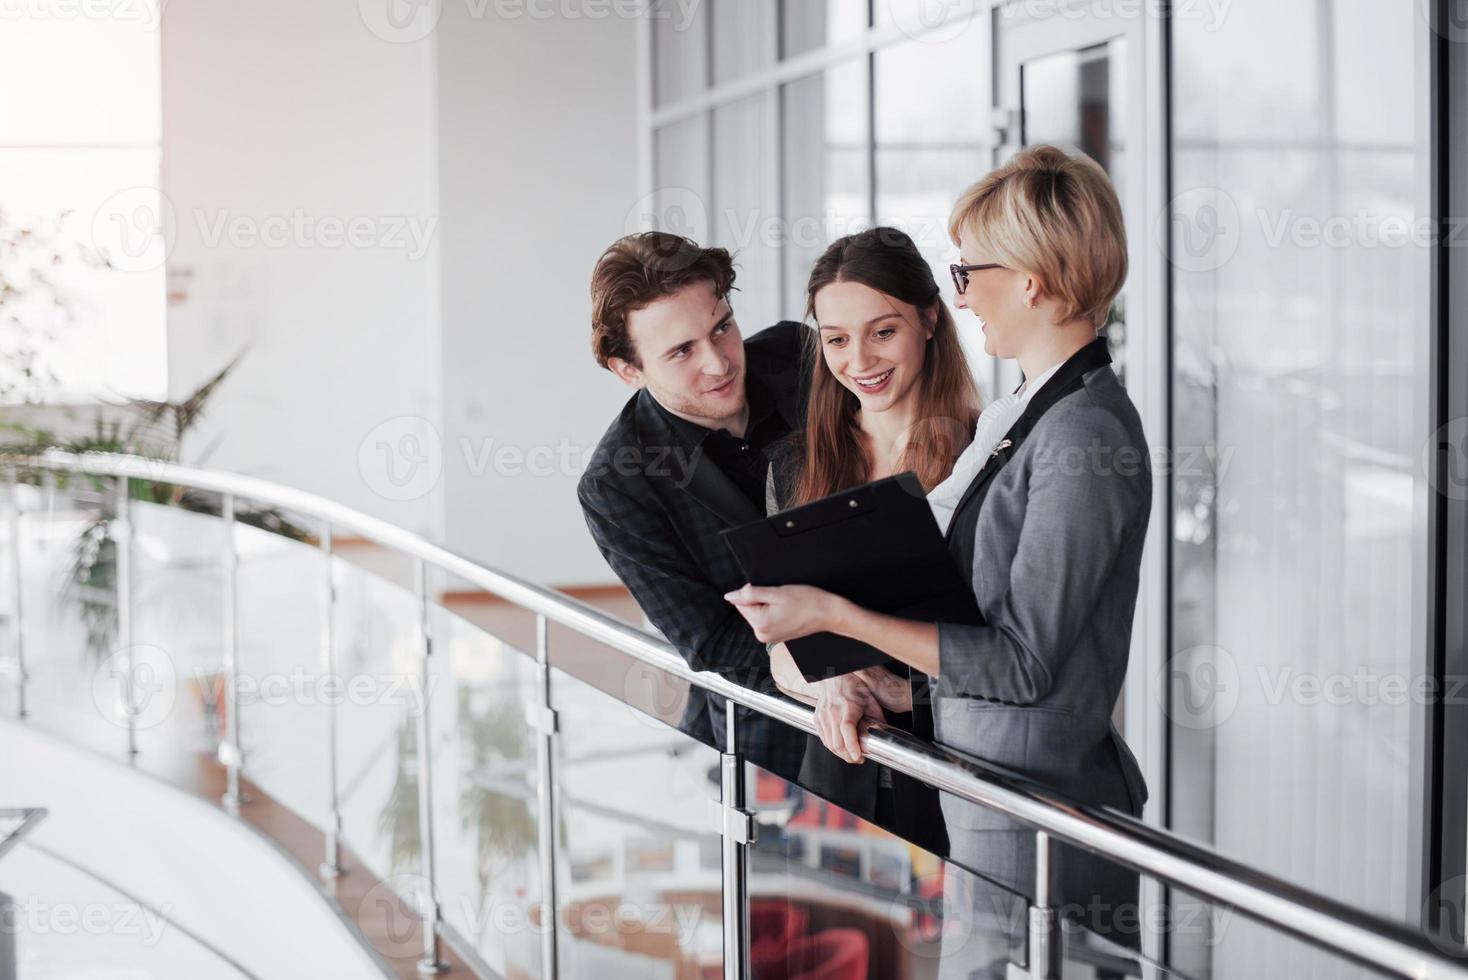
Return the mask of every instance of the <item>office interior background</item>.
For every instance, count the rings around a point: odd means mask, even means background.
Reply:
[[[39,431],[72,446],[105,432],[141,433],[118,448],[297,488],[414,533],[483,565],[584,598],[640,623],[585,531],[574,488],[588,454],[629,393],[590,357],[588,274],[607,243],[645,227],[677,231],[737,253],[735,312],[744,334],[805,313],[805,274],[829,240],[876,223],[912,234],[948,293],[948,210],[959,191],[1027,143],[1053,142],[1090,153],[1115,181],[1127,219],[1131,274],[1107,330],[1121,376],[1144,419],[1158,478],[1128,679],[1117,719],[1150,784],[1146,822],[1321,895],[1419,932],[1460,938],[1468,845],[1468,725],[1454,679],[1465,675],[1463,254],[1464,24],[1434,0],[926,0],[94,0],[0,0],[0,412],[11,447]],[[169,718],[144,730],[131,768],[93,690],[109,649],[88,659],[85,609],[61,587],[79,528],[112,505],[104,484],[52,476],[11,486],[7,545],[29,575],[7,562],[5,611],[26,649],[30,710],[17,720],[18,667],[1,677],[0,807],[49,806],[48,818],[0,859],[0,891],[33,900],[5,941],[25,977],[374,975],[385,967],[289,860],[175,793],[196,742],[243,744],[245,774],[287,817],[337,830],[378,884],[425,876],[415,838],[415,726],[363,710],[326,749],[310,708],[294,703],[223,719],[196,680],[217,667],[222,619],[216,521],[154,503],[133,506],[133,641],[158,648],[180,681]],[[462,781],[440,780],[439,904],[469,951],[459,969],[538,976],[544,948],[535,928],[497,925],[493,913],[537,894],[536,808],[494,781],[533,787],[536,748],[514,693],[536,689],[535,633],[463,576],[433,576],[437,648],[452,652],[433,705]],[[562,752],[588,843],[568,842],[565,895],[601,880],[625,897],[689,867],[718,879],[717,836],[689,803],[716,757],[693,750],[594,764],[603,725],[631,745],[677,734],[622,707],[596,680],[563,675]],[[317,533],[283,539],[264,522],[238,530],[239,662],[315,669],[319,638]],[[416,620],[409,564],[342,536],[336,632],[360,670],[399,662]],[[1377,975],[1240,915],[1168,935],[1157,953],[1184,977]],[[719,943],[718,905],[666,953],[564,935],[563,974],[698,976],[684,959]],[[119,928],[68,931],[40,912],[67,904],[174,909],[159,943]],[[136,429],[139,401],[183,403],[212,380],[202,413]],[[1020,380],[974,345],[969,349],[987,400]],[[869,834],[841,874],[877,889]],[[840,849],[782,861],[832,870]],[[340,752],[340,804],[319,792]],[[1150,885],[1150,900],[1181,909],[1187,896]]]

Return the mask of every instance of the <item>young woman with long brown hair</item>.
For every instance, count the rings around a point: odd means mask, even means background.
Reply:
[[[979,398],[953,320],[926,262],[908,235],[891,227],[878,227],[835,241],[814,265],[807,286],[807,317],[816,323],[810,342],[819,346],[812,377],[799,469],[786,506],[796,506],[881,477],[912,470],[929,491],[948,477],[954,460],[969,443],[979,411]]]
[[[912,470],[929,492],[944,481],[973,436],[980,399],[950,314],[930,269],[908,235],[891,227],[878,227],[835,241],[814,265],[808,283],[806,316],[816,326],[810,333],[812,374],[805,426],[773,457],[767,509],[785,509],[888,476]],[[801,770],[802,782],[860,816],[885,823],[922,843],[935,844],[943,831],[935,800],[928,800],[918,784],[904,785],[883,767],[843,761],[812,738]],[[909,675],[879,667],[812,682],[801,675],[783,644],[771,648],[772,671],[782,691],[816,706],[859,699],[867,708],[867,716],[931,737],[931,719],[920,710],[914,716]]]

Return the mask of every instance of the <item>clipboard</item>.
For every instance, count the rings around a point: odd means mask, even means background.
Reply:
[[[984,623],[967,580],[967,572],[960,574],[928,505],[924,489],[914,473],[908,472],[861,486],[721,532],[749,582],[761,586],[808,584],[840,595],[866,608],[914,620],[976,624]],[[875,647],[825,631],[786,643],[805,679],[813,681],[872,666],[894,664],[903,674],[908,669]]]

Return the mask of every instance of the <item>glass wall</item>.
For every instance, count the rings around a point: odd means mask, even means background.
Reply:
[[[1409,824],[1418,809],[1409,794],[1412,700],[1422,696],[1412,643],[1412,625],[1426,614],[1412,595],[1413,566],[1426,542],[1413,539],[1414,479],[1430,366],[1414,353],[1430,323],[1421,289],[1432,251],[1418,235],[1427,176],[1414,162],[1427,134],[1414,131],[1417,35],[1428,28],[1416,5],[1355,0],[1287,5],[1250,0],[1236,4],[1217,26],[1179,18],[1174,25],[1172,266],[1175,357],[1173,417],[1178,465],[1174,535],[1171,801],[1175,829],[1213,842],[1231,855],[1376,913],[1410,919],[1418,903],[1407,894]],[[1226,943],[1213,961],[1222,976],[1247,973],[1245,943]]]
[[[782,149],[782,211],[789,229],[784,241],[784,317],[801,318],[806,304],[806,284],[811,267],[830,241],[870,224],[871,186],[869,145],[870,119],[867,59],[853,59],[841,62],[823,72],[791,82],[781,87]]]
[[[910,235],[929,262],[944,299],[953,299],[948,266],[958,258],[947,232],[950,210],[959,193],[986,173],[993,164],[986,91],[981,81],[990,56],[984,45],[985,34],[971,21],[939,44],[925,38],[907,39],[875,52],[873,57],[875,209],[878,222],[901,228]],[[976,330],[958,331],[982,385],[987,376],[979,367],[988,363]]]
[[[713,112],[712,244],[727,248],[736,256],[739,290],[731,305],[746,335],[784,318],[778,306],[781,238],[776,160],[775,101],[772,94],[763,93],[716,107]]]
[[[947,266],[957,257],[946,231],[948,212],[958,192],[989,169],[992,151],[983,67],[988,60],[982,17],[967,7],[922,12],[908,3],[890,12],[886,3],[872,5],[844,0],[785,0],[778,4],[720,0],[679,28],[672,17],[655,20],[653,30],[652,205],[645,224],[716,243],[735,252],[739,280],[735,310],[746,336],[780,319],[802,319],[809,268],[831,241],[879,222],[907,230],[930,261],[945,298],[949,293]],[[969,352],[980,366],[986,361],[977,341]],[[987,394],[988,372],[978,371]]]
[[[1125,153],[1128,127],[1126,37],[1118,36],[1088,47],[1047,54],[1020,64],[1023,144],[1049,143],[1078,150],[1096,160],[1113,179],[1124,214],[1131,205],[1124,176],[1133,164]],[[1125,384],[1125,312],[1133,287],[1129,284],[1115,300],[1105,330],[1116,373]]]
[[[955,7],[943,18],[925,17],[917,3],[782,0],[773,39],[759,13],[741,30],[719,30],[725,10],[680,33],[654,29],[654,63],[697,67],[676,76],[685,105],[670,109],[660,73],[653,116],[653,188],[692,187],[710,237],[740,250],[740,312],[746,332],[804,312],[803,279],[824,244],[869,222],[894,223],[913,234],[946,289],[946,213],[958,191],[993,165],[997,148],[1045,141],[1083,149],[1108,167],[1123,198],[1134,243],[1133,273],[1107,333],[1136,397],[1155,391],[1153,447],[1161,449],[1170,416],[1170,522],[1153,521],[1171,570],[1138,617],[1171,630],[1155,668],[1159,703],[1141,706],[1167,733],[1153,742],[1156,819],[1274,873],[1379,913],[1412,920],[1419,904],[1409,892],[1410,832],[1419,814],[1410,794],[1413,707],[1426,699],[1411,635],[1426,609],[1412,589],[1428,545],[1413,512],[1425,493],[1416,465],[1428,433],[1427,293],[1431,255],[1420,109],[1427,23],[1418,4],[1342,0],[1290,5],[1244,0],[1208,14],[1176,8],[1168,26],[1142,29],[1113,5],[1056,5],[1057,14],[989,15]],[[1161,38],[1170,35],[1171,92],[1155,92]],[[1122,343],[1127,309],[1139,326],[1151,310],[1168,317]],[[977,351],[971,351],[987,396],[997,375]],[[1211,965],[1233,973],[1226,944]]]
[[[787,58],[832,45],[846,44],[856,39],[867,29],[867,4],[845,0],[785,0],[781,5],[782,55]]]

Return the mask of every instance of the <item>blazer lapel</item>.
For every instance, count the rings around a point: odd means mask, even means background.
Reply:
[[[1084,375],[1111,362],[1106,339],[1100,337],[1070,357],[1030,401],[1020,418],[1016,421],[965,491],[954,511],[954,519],[950,520],[945,537],[950,537],[957,522],[956,517],[1003,467],[1018,450],[1020,445],[1046,411],[1058,401],[1077,390],[1084,384]]]

